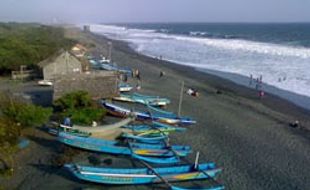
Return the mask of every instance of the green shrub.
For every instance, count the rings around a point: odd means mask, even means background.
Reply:
[[[20,125],[26,127],[34,126],[38,126],[43,124],[47,122],[52,113],[52,109],[50,108],[45,108],[31,104],[21,103],[13,103],[15,104],[3,110],[3,114]]]
[[[43,124],[47,122],[49,119],[52,113],[52,108],[42,108],[44,107],[33,105],[35,104],[26,103],[17,99],[12,99],[9,95],[1,94],[0,97],[0,112],[2,113],[2,117],[3,117],[19,126],[24,127],[38,126]]]
[[[54,106],[63,111],[67,109],[76,109],[80,108],[91,107],[92,105],[92,100],[90,96],[87,92],[83,91],[75,91],[77,92],[70,93],[65,95],[54,102]]]
[[[60,115],[62,118],[66,117],[71,116],[72,123],[76,124],[89,125],[94,121],[99,121],[103,118],[106,113],[106,111],[95,103],[93,101],[88,93],[84,91],[77,91],[65,95],[54,102],[55,109],[61,111]]]
[[[64,112],[62,115],[65,117],[69,115],[71,115],[71,119],[74,124],[89,125],[93,122],[91,121],[97,121],[101,120],[104,116],[105,115],[105,111],[104,109],[94,108],[81,108],[79,109],[70,109]]]

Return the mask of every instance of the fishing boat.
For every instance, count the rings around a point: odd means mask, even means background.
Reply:
[[[212,178],[216,177],[221,171],[221,169],[216,167],[215,163],[211,162],[212,163],[207,163],[199,164],[196,170],[191,164],[174,166],[164,167],[160,167],[152,169],[146,168],[136,168],[132,169],[128,168],[108,168],[96,167],[84,166],[73,164],[66,164],[65,167],[79,179],[86,181],[105,184],[115,184],[119,185],[138,184],[145,184],[162,183],[162,178],[168,182],[176,182],[192,180],[198,180]],[[161,178],[157,176],[160,174]]]
[[[121,92],[128,92],[132,90],[134,88],[130,85],[125,83],[120,83],[118,86],[118,90]]]
[[[67,145],[82,149],[104,153],[115,154],[130,155],[134,154],[142,156],[166,157],[171,157],[176,155],[181,157],[185,156],[191,152],[190,147],[184,146],[177,146],[165,147],[161,145],[152,145],[140,143],[130,143],[130,145],[115,141],[100,139],[90,137],[86,137],[76,136],[72,134],[63,132],[59,132],[58,136],[58,140],[63,143]]]
[[[151,137],[162,135],[168,135],[172,132],[178,131],[182,131],[186,128],[175,127],[169,126],[171,127],[159,127],[157,128],[153,126],[159,126],[159,123],[155,125],[156,124],[150,125],[127,125],[123,126],[123,124],[127,123],[128,119],[130,120],[130,118],[121,121],[110,125],[106,125],[94,127],[88,126],[79,126],[75,125],[71,126],[66,126],[61,124],[56,128],[48,128],[48,133],[52,134],[57,136],[59,132],[65,132],[76,136],[89,137],[101,138],[107,140],[115,140],[122,136],[123,134],[143,136],[153,136]]]
[[[182,127],[178,127],[170,125],[169,125],[162,123],[153,121],[153,122],[149,123],[151,124],[130,125],[123,126],[123,128],[127,128],[132,130],[141,132],[144,131],[146,132],[148,130],[157,130],[157,131],[166,133],[167,132],[182,132],[186,131],[186,128]]]
[[[75,131],[78,135],[78,133],[85,134],[89,134],[89,136],[100,138],[108,139],[110,140],[114,140],[119,137],[122,133],[131,133],[131,131],[122,127],[127,125],[131,122],[135,120],[135,118],[133,117],[129,117],[118,122],[111,124],[104,125],[91,127],[92,126],[83,126],[75,125],[68,127],[69,126],[60,125],[61,128],[66,129],[68,129],[65,131],[70,132]]]
[[[136,119],[141,120],[157,121],[160,122],[175,125],[175,124],[184,125],[189,125],[194,124],[197,122],[187,117],[179,117],[174,114],[170,112],[165,113],[164,111],[158,112],[160,111],[155,111],[155,113],[145,112],[133,111],[127,108],[122,107],[105,101],[102,101],[102,105],[106,108],[109,113],[115,116],[122,117],[127,117],[133,114],[136,116]],[[160,109],[151,108],[154,110],[158,110]]]
[[[164,134],[160,133],[155,135],[137,135],[125,133],[123,133],[121,138],[132,139],[139,142],[146,143],[155,144],[160,143],[168,139],[168,136]]]
[[[170,100],[166,98],[161,98],[157,96],[151,96],[143,95],[135,93],[131,95],[121,94],[117,97],[113,97],[114,100],[121,101],[136,103],[140,103],[145,105],[158,106],[165,106],[169,104],[170,102]]]
[[[122,68],[119,67],[114,64],[108,63],[108,64],[103,62],[100,64],[100,68],[104,70],[112,71],[116,71],[122,73],[123,73],[131,75],[131,71],[132,72],[130,69]]]
[[[38,80],[38,85],[43,86],[53,86],[53,82],[49,80],[40,80],[39,82]]]

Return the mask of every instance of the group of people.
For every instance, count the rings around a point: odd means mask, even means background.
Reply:
[[[255,89],[256,89],[258,93],[258,97],[261,98],[265,96],[265,93],[263,89],[263,81],[262,83],[263,76],[261,75],[255,79],[254,79],[252,74],[250,74],[250,77],[249,86],[253,85],[252,84],[254,80],[255,82]]]
[[[198,91],[193,89],[194,88],[189,88],[186,92],[187,94],[195,97],[198,97],[199,95]]]
[[[141,77],[140,72],[138,69],[133,69],[132,72],[132,78],[136,78],[140,81],[141,81]]]

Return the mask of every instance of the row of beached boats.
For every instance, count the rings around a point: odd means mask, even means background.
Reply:
[[[171,103],[169,99],[156,96],[150,96],[135,93],[131,94],[122,94],[118,97],[112,98],[116,101],[121,101],[134,103],[138,103],[144,105],[145,111],[138,111],[104,100],[99,103],[112,115],[124,118],[120,121],[109,125],[91,127],[74,125],[70,126],[61,125],[57,130],[57,137],[59,141],[67,145],[81,149],[107,154],[118,155],[123,155],[143,164],[143,168],[111,168],[92,166],[86,166],[72,163],[64,165],[71,173],[79,179],[86,181],[104,184],[126,185],[133,184],[143,184],[164,183],[168,188],[176,190],[187,189],[186,188],[173,185],[172,182],[188,181],[195,180],[210,179],[215,182],[214,178],[221,172],[221,168],[218,168],[214,162],[198,164],[198,156],[194,164],[183,164],[186,156],[193,152],[191,147],[183,145],[170,145],[169,134],[186,131],[188,126],[196,123],[196,121],[188,117],[181,117],[173,113],[159,108],[159,106],[165,106]],[[199,189],[217,190],[224,189],[224,186],[217,183],[213,186],[205,187],[194,187],[188,189]],[[143,123],[136,123],[141,120]],[[154,163],[157,167],[153,167]]]
[[[116,63],[112,63],[111,60],[107,59],[103,57],[102,57],[98,59],[90,57],[89,60],[88,58],[90,65],[91,63],[92,68],[101,70],[114,71],[115,71],[126,74],[131,75],[132,73],[131,69],[127,68],[119,67]]]

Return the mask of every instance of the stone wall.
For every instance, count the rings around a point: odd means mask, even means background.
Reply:
[[[36,74],[38,73],[33,70],[26,70],[24,71],[13,71],[11,72],[11,76],[12,80],[30,80],[35,78],[39,75]]]
[[[110,98],[119,94],[118,87],[118,74],[114,72],[104,71],[94,72],[87,74],[88,73],[74,74],[68,75],[60,77],[54,81],[54,90],[53,101],[68,93],[80,90],[86,91],[95,99],[106,98]]]

